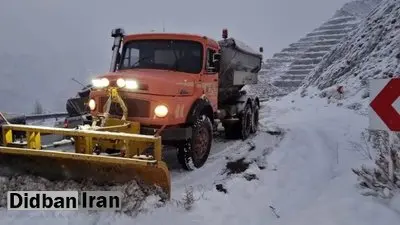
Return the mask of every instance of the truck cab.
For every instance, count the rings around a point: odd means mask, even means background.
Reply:
[[[150,33],[144,34],[127,35],[123,39],[122,51],[117,58],[115,70],[96,78],[93,84],[95,88],[91,93],[92,105],[95,101],[92,113],[99,115],[104,112],[104,107],[107,100],[107,94],[103,88],[112,86],[117,87],[122,98],[127,101],[128,114],[126,119],[137,121],[144,125],[177,125],[184,124],[190,107],[196,99],[202,97],[211,103],[212,111],[217,111],[218,85],[218,72],[212,67],[214,56],[211,52],[216,53],[220,50],[216,41],[202,36],[184,34]],[[110,116],[122,116],[122,109],[116,104],[111,104]]]

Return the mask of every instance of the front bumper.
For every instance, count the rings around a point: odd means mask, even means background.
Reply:
[[[162,141],[164,142],[177,141],[181,141],[189,139],[192,137],[192,128],[190,127],[166,127],[161,131],[160,136],[162,137]],[[153,135],[161,128],[155,128],[142,126],[141,129],[141,134],[149,135]]]

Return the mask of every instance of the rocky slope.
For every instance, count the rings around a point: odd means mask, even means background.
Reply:
[[[352,32],[324,58],[305,80],[302,86],[303,92],[308,88],[316,87],[326,93],[338,86],[344,86],[344,94],[346,99],[351,99],[353,103],[350,105],[364,103],[369,101],[369,94],[367,88],[369,79],[386,78],[395,77],[400,75],[400,1],[396,0],[384,0],[368,17],[361,22],[357,29]],[[366,109],[361,104],[359,107]]]
[[[291,44],[280,52],[275,54],[271,59],[267,59],[265,66],[266,72],[264,76],[272,78],[274,85],[283,89],[287,92],[292,91],[298,88],[303,80],[322,59],[325,56],[352,31],[354,30],[362,19],[366,17],[371,10],[376,7],[381,0],[357,0],[345,4],[341,9],[337,10],[333,17],[295,43]]]

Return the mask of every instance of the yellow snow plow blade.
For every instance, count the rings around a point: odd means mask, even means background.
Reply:
[[[0,148],[0,172],[10,170],[11,175],[20,174],[29,174],[43,177],[52,180],[58,180],[69,179],[77,181],[88,179],[92,180],[95,184],[115,184],[127,182],[132,180],[141,181],[149,185],[155,185],[160,187],[170,198],[170,175],[166,164],[161,159],[161,137],[131,133],[119,133],[114,131],[94,130],[77,130],[61,128],[9,124],[3,126],[3,144]],[[45,133],[68,136],[75,138],[74,148],[72,152],[65,152],[58,150],[46,150],[42,148],[40,135]],[[13,142],[12,131],[21,131],[26,132],[26,143]],[[113,155],[104,155],[105,151],[100,147],[109,147],[112,146],[122,149],[123,154]],[[145,157],[141,155],[147,149],[153,150],[153,154]],[[127,127],[134,127],[134,124],[129,123]],[[118,130],[117,126],[114,126],[112,130]],[[98,149],[98,155],[93,152]]]

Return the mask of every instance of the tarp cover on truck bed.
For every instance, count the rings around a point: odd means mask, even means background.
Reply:
[[[223,47],[233,48],[244,53],[252,55],[260,58],[261,59],[262,59],[262,55],[258,52],[253,49],[249,46],[247,45],[243,42],[233,38],[227,38],[229,39],[221,40],[220,39],[219,44],[222,48]]]

